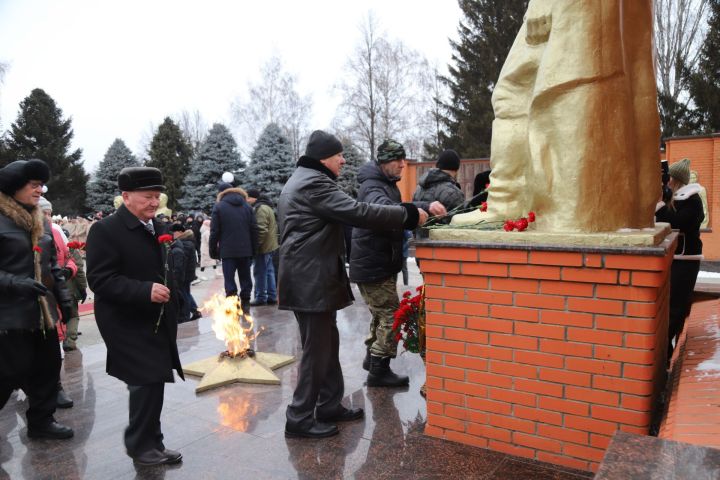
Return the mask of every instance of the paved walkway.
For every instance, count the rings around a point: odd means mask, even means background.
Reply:
[[[183,464],[171,467],[135,468],[125,453],[122,438],[127,419],[127,390],[124,384],[105,373],[105,348],[91,314],[81,317],[80,351],[69,353],[62,367],[63,384],[76,403],[73,408],[56,412],[57,419],[75,428],[75,438],[66,441],[28,440],[24,414],[28,404],[22,392],[13,396],[0,414],[0,479],[229,479],[325,479],[343,478],[376,479],[493,479],[576,480],[593,476],[589,474],[428,437],[423,434],[427,407],[418,392],[425,378],[424,366],[417,355],[402,354],[393,363],[393,368],[410,375],[410,388],[400,389],[367,388],[361,364],[365,351],[363,344],[369,318],[367,309],[355,288],[356,303],[340,312],[337,319],[341,340],[341,360],[345,381],[346,404],[365,408],[365,420],[340,425],[340,435],[322,441],[284,438],[285,409],[296,381],[298,362],[275,371],[281,379],[281,386],[236,384],[198,394],[194,390],[199,380],[192,378],[167,385],[162,419],[166,445],[183,453]],[[292,313],[262,306],[251,311],[257,324],[265,328],[255,343],[258,351],[300,355],[298,328]],[[178,343],[183,364],[217,355],[225,348],[212,332],[208,318],[180,325]],[[212,278],[192,288],[199,302],[222,289],[221,278]],[[421,281],[414,262],[410,261],[410,290]]]

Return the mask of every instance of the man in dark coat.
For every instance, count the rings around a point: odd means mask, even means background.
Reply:
[[[345,267],[345,254],[343,224],[376,229],[409,229],[426,220],[428,214],[411,204],[389,206],[373,205],[358,202],[341,191],[335,182],[344,163],[342,144],[335,136],[319,130],[312,133],[304,155],[298,160],[298,167],[283,188],[278,203],[278,217],[281,235],[279,279],[279,309],[293,310],[299,326],[303,353],[293,398],[286,412],[285,436],[315,438],[331,436],[339,433],[335,422],[361,419],[365,413],[360,408],[345,408],[341,403],[344,393],[344,384],[339,357],[339,335],[336,323],[336,311],[351,305],[353,298]]]
[[[50,225],[38,207],[43,185],[50,177],[50,170],[42,160],[33,159],[12,162],[0,170],[0,408],[4,407],[14,389],[21,388],[28,396],[27,433],[30,438],[67,439],[75,434],[72,429],[55,421],[54,414],[57,404],[61,357],[56,326],[58,306],[62,312],[62,321],[67,322],[71,315],[71,297],[65,286],[65,280],[57,263],[57,256]]]
[[[129,423],[124,438],[127,453],[140,465],[154,465],[180,462],[181,453],[165,448],[160,424],[165,382],[174,382],[173,369],[184,379],[176,343],[177,325],[180,291],[173,281],[169,244],[159,244],[159,237],[167,232],[165,226],[154,219],[159,203],[160,192],[164,189],[159,169],[144,167],[132,167],[121,170],[118,179],[118,185],[124,202],[114,214],[94,224],[89,231],[86,246],[87,279],[90,287],[95,294],[95,319],[107,348],[107,373],[127,383],[129,392]]]
[[[252,208],[247,202],[247,193],[242,189],[221,182],[220,189],[211,217],[211,227],[209,243],[209,252],[212,259],[222,259],[222,267],[224,278],[226,296],[236,295],[240,297],[243,311],[248,312],[253,284],[251,276],[251,267],[253,258],[258,250],[258,230],[254,212]],[[240,295],[235,280],[236,271],[240,281]]]
[[[368,386],[389,387],[408,385],[409,380],[407,376],[395,374],[389,367],[390,360],[396,357],[397,345],[392,329],[394,313],[399,306],[397,291],[397,273],[401,271],[403,263],[403,246],[404,234],[402,228],[382,231],[370,228],[353,228],[350,262],[350,281],[356,282],[372,316],[368,336],[365,341],[367,352],[363,368],[369,371],[367,382]],[[358,172],[359,191],[358,201],[384,205],[400,205],[401,195],[396,183],[400,180],[406,159],[404,147],[394,140],[386,140],[378,148],[376,161],[363,165]],[[433,215],[443,215],[447,212],[441,202],[413,202],[417,207],[428,211]]]

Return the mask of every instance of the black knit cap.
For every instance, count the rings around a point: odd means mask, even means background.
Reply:
[[[308,141],[304,155],[302,158],[305,157],[316,160],[324,160],[333,156],[343,151],[342,143],[333,135],[321,130],[315,130],[311,135]]]
[[[392,139],[387,139],[377,148],[377,164],[387,163],[396,160],[406,159],[406,153],[402,144]]]
[[[246,191],[249,198],[252,198],[257,199],[260,197],[261,193],[259,189],[255,188],[251,188]]]
[[[31,159],[29,160],[18,160],[11,163],[0,169],[0,191],[11,196],[32,180],[35,180],[47,183],[50,177],[50,169],[44,161],[37,159]]]
[[[448,170],[455,171],[459,170],[460,166],[460,158],[458,154],[453,150],[449,149],[444,151],[440,154],[436,163],[436,168],[443,170]]]
[[[159,169],[151,167],[128,167],[121,170],[118,179],[118,187],[122,192],[142,191],[155,190],[164,191],[163,178]]]

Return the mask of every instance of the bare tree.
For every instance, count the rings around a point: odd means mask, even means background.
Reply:
[[[659,93],[668,97],[674,102],[687,104],[686,89],[684,85],[682,72],[685,67],[689,70],[693,70],[697,62],[703,37],[704,20],[707,12],[708,0],[655,0],[655,36],[657,63],[657,77]]]
[[[300,145],[308,130],[308,121],[312,108],[312,99],[310,95],[302,96],[296,90],[296,77],[284,70],[280,57],[274,56],[268,60],[262,68],[262,78],[258,84],[248,84],[248,100],[236,99],[231,106],[232,121],[239,129],[243,150],[248,151],[252,149],[260,134],[268,124],[275,123],[280,127],[284,135],[290,140],[294,157],[300,156]]]
[[[204,141],[208,134],[209,129],[208,125],[202,117],[201,113],[197,109],[191,112],[187,110],[181,111],[174,119],[188,142],[192,147],[195,153],[198,149],[200,144]]]
[[[339,129],[361,148],[366,157],[372,157],[378,145],[386,138],[393,138],[404,143],[409,158],[415,158],[420,154],[426,134],[423,130],[424,118],[429,108],[425,88],[430,81],[431,70],[426,59],[400,42],[391,40],[379,30],[379,25],[371,11],[360,28],[361,39],[347,64],[345,79],[337,86],[343,99],[335,119]]]

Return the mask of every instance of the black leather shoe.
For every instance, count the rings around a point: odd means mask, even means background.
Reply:
[[[61,439],[67,439],[74,436],[74,431],[70,428],[54,421],[42,426],[29,426],[27,432],[29,438],[38,438]]]
[[[262,306],[267,305],[267,301],[253,300],[249,302],[250,306]]]
[[[169,455],[165,453],[167,449],[163,452],[156,449],[153,449],[132,457],[134,462],[139,465],[144,466],[151,466],[167,464],[172,464],[180,462],[182,460],[182,456],[179,452],[171,451],[174,455]]]
[[[339,431],[336,425],[329,424],[318,422],[314,422],[312,426],[308,429],[303,430],[293,429],[286,422],[285,435],[288,438],[323,438],[333,436],[339,433]]]
[[[165,449],[162,453],[169,459],[168,463],[176,463],[181,461],[182,459],[182,455],[180,452],[173,450],[169,449]]]
[[[69,408],[73,407],[74,403],[72,399],[67,395],[62,387],[57,391],[57,397],[56,404],[58,408]]]
[[[193,311],[190,317],[190,319],[191,321],[196,320],[203,317],[200,311],[198,310],[194,310],[196,311]]]
[[[328,417],[318,416],[317,419],[318,422],[330,423],[351,421],[361,419],[364,417],[364,412],[362,408],[352,408],[348,409],[343,407],[343,411],[337,414]]]

